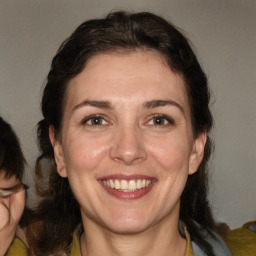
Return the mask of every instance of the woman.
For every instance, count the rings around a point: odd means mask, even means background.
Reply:
[[[118,12],[110,14],[106,19],[85,22],[63,43],[53,60],[42,100],[42,110],[44,118],[38,125],[38,136],[42,153],[41,158],[55,159],[56,169],[51,174],[50,186],[45,199],[39,207],[37,214],[37,229],[42,229],[37,238],[30,243],[35,245],[34,255],[42,255],[68,253],[70,249],[70,241],[75,228],[82,220],[82,231],[78,235],[82,255],[135,255],[184,255],[190,250],[187,232],[208,255],[213,255],[208,242],[203,237],[201,230],[213,230],[214,223],[207,199],[207,178],[206,165],[211,149],[211,143],[208,134],[212,126],[212,117],[208,107],[210,98],[206,78],[193,52],[184,36],[171,25],[161,18],[148,13],[132,14]]]
[[[18,138],[10,125],[0,117],[0,255],[4,255],[11,243],[13,247],[18,248],[22,253],[23,247],[22,242],[18,238],[14,238],[18,224],[20,220],[24,209],[25,203],[25,193],[24,189],[26,186],[21,183],[23,175],[24,170],[25,160],[22,153]]]
[[[91,20],[80,25],[75,31],[61,46],[53,60],[44,91],[42,101],[43,118],[38,125],[38,137],[41,153],[37,163],[37,177],[49,176],[49,187],[43,190],[38,182],[38,190],[44,197],[35,211],[27,232],[27,240],[33,255],[80,255],[84,256],[111,255],[231,255],[230,251],[221,239],[214,233],[215,225],[207,198],[207,164],[211,151],[211,142],[208,135],[212,126],[212,118],[209,108],[210,95],[208,90],[206,77],[185,37],[172,25],[161,18],[149,13],[130,14],[123,12],[115,12],[108,15],[105,19]],[[55,162],[49,175],[42,170],[40,162],[43,158]]]

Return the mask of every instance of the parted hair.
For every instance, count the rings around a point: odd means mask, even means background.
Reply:
[[[54,126],[55,136],[62,136],[62,125],[67,88],[70,80],[79,74],[85,67],[89,59],[98,54],[110,52],[133,52],[137,50],[146,50],[158,52],[166,61],[172,71],[181,74],[185,82],[190,108],[193,132],[195,137],[204,131],[209,135],[213,122],[209,107],[210,101],[210,95],[207,83],[207,79],[187,39],[173,24],[158,16],[148,12],[138,13],[129,13],[121,11],[116,11],[109,14],[104,19],[95,19],[84,22],[63,42],[52,61],[43,93],[41,107],[43,118],[38,124],[38,142],[41,153],[36,164],[36,174],[38,178],[37,190],[43,198],[34,212],[33,224],[28,230],[28,240],[35,255],[68,255],[74,230],[81,221],[80,210],[70,188],[68,180],[58,176],[55,163],[49,173],[49,183],[47,189],[40,188],[40,178],[45,175],[40,163],[42,159],[48,159],[54,163],[54,152],[49,139],[49,126]],[[207,197],[208,189],[208,176],[207,163],[211,154],[212,143],[208,135],[203,159],[196,173],[189,176],[184,190],[181,197],[180,214],[180,220],[184,222],[191,235],[192,240],[201,240],[200,229],[214,229],[214,222]]]

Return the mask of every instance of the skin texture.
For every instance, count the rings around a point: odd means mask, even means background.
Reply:
[[[5,255],[5,253],[9,247],[15,235],[16,230],[20,219],[22,215],[25,205],[25,191],[23,190],[9,196],[5,198],[0,198],[0,217],[1,215],[0,222],[0,256]],[[21,182],[13,176],[8,179],[4,178],[4,171],[1,170],[0,175],[0,188],[4,189],[5,188],[9,188],[17,185]]]
[[[196,171],[202,159],[206,137],[204,133],[194,138],[192,131],[189,105],[184,82],[182,76],[172,71],[166,64],[163,58],[158,53],[147,51],[138,51],[131,53],[124,53],[102,54],[91,58],[82,72],[69,82],[61,136],[55,136],[53,127],[50,128],[50,138],[54,149],[57,166],[60,175],[68,178],[74,194],[80,204],[83,223],[86,233],[81,239],[81,249],[83,255],[169,255],[184,255],[186,242],[179,234],[178,229],[180,197],[186,183],[187,177]],[[147,194],[135,200],[124,200],[109,194],[98,179],[109,175],[123,175],[129,177],[133,175],[145,175],[154,179],[155,183]],[[101,125],[95,125],[96,120]]]

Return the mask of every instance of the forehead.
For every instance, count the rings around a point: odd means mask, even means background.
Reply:
[[[6,178],[6,175],[8,171],[4,170],[5,169],[0,169],[0,188],[6,188],[11,187],[17,184],[18,182],[19,184],[19,180],[15,177],[17,176],[13,175],[10,177]]]
[[[97,55],[91,58],[86,64],[84,70],[70,81],[68,85],[66,103],[73,105],[77,101],[84,100],[84,97],[93,98],[101,98],[104,96],[111,100],[111,98],[120,99],[124,97],[132,99],[135,97],[143,96],[145,98],[154,96],[158,98],[171,97],[183,102],[188,102],[185,83],[183,77],[178,73],[171,70],[164,58],[160,54],[153,51],[147,51],[139,50],[131,53],[110,53]]]

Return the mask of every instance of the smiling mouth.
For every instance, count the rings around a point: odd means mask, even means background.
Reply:
[[[121,179],[105,179],[103,180],[102,181],[103,185],[109,188],[114,189],[121,192],[134,192],[139,190],[144,189],[152,185],[153,181],[149,179],[133,179],[129,180]]]

